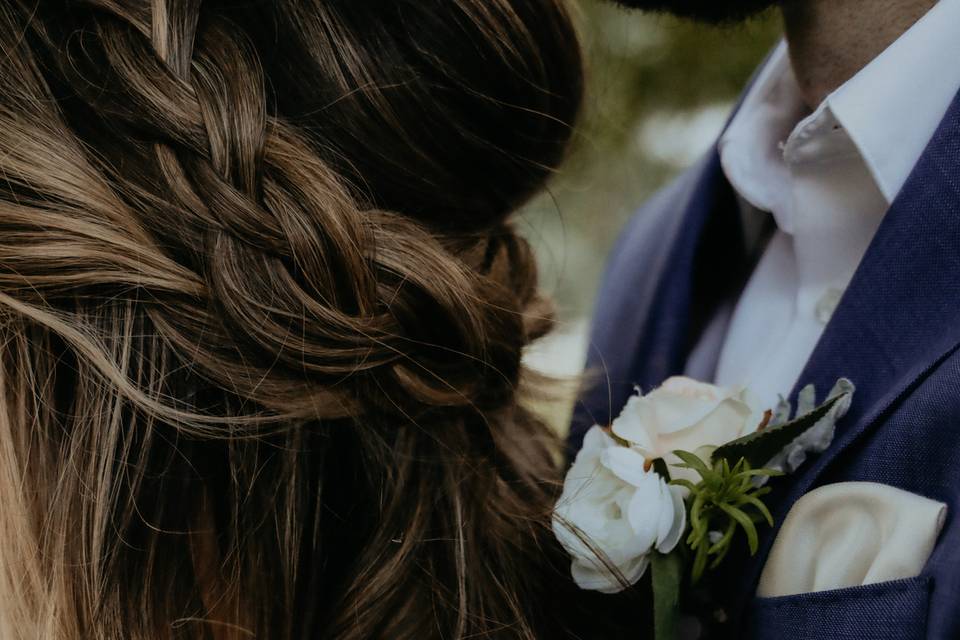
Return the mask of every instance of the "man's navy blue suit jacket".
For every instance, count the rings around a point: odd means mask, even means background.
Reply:
[[[887,215],[795,388],[812,383],[824,394],[840,376],[852,379],[858,388],[850,411],[840,424],[831,449],[809,460],[795,475],[777,481],[772,500],[777,526],[765,530],[759,554],[728,561],[722,593],[728,619],[723,634],[735,638],[844,640],[869,638],[907,640],[960,638],[960,427],[960,99],[958,95]],[[718,304],[741,290],[751,267],[743,243],[735,195],[723,174],[715,147],[694,167],[652,198],[626,228],[611,258],[600,292],[586,370],[593,380],[577,405],[569,441],[571,454],[578,450],[585,432],[592,424],[608,424],[619,412],[636,384],[646,391],[684,370],[688,355]],[[756,585],[778,528],[797,499],[817,486],[844,481],[867,481],[887,484],[948,504],[946,526],[922,574],[912,579],[827,592],[767,599],[754,597]]]

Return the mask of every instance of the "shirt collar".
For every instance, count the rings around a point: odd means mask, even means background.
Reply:
[[[788,195],[782,187],[790,178],[782,157],[782,146],[796,127],[825,114],[842,126],[860,154],[888,204],[892,202],[904,184],[960,88],[960,10],[960,0],[941,0],[931,10],[861,71],[827,97],[813,115],[804,121],[809,112],[804,106],[798,83],[790,65],[786,42],[779,44],[755,81],[719,143],[722,166],[728,179],[743,199],[756,208],[774,213],[788,210],[783,201]],[[778,225],[789,227],[788,221],[778,220]]]
[[[791,131],[806,113],[799,87],[789,62],[786,43],[781,41],[760,71],[736,113],[721,137],[718,146],[722,167],[727,178],[743,200],[753,207],[762,211],[775,212],[786,210],[785,201],[789,196],[783,186],[789,182],[789,171],[783,161],[781,144],[788,138]]]
[[[834,115],[856,145],[886,201],[891,204],[906,181],[955,97],[960,85],[960,0],[941,0],[904,34],[849,81],[825,99]]]

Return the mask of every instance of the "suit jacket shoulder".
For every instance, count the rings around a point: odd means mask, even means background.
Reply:
[[[715,154],[711,153],[657,192],[634,214],[621,233],[609,258],[598,294],[590,335],[583,391],[575,409],[569,440],[571,453],[578,450],[584,433],[594,424],[607,424],[626,401],[635,386],[647,383],[639,365],[650,365],[658,356],[641,345],[651,334],[649,323],[661,320],[650,311],[657,306],[656,298],[664,289],[665,280],[675,275],[671,267],[677,260],[677,247],[684,245],[682,236],[689,231],[689,211],[705,175],[711,171]]]

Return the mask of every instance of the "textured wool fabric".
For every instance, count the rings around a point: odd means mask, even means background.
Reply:
[[[827,452],[809,460],[795,475],[772,482],[774,493],[769,496],[777,526],[761,530],[761,551],[752,558],[734,551],[717,580],[716,596],[725,601],[726,634],[732,638],[960,638],[960,521],[954,516],[960,509],[960,284],[960,96],[954,102],[884,220],[796,386],[814,383],[822,397],[839,377],[850,377],[858,387],[849,414],[838,424],[835,442]],[[703,160],[652,199],[633,219],[613,254],[601,290],[587,365],[592,380],[577,406],[570,437],[570,450],[575,451],[589,425],[606,423],[621,410],[636,383],[646,390],[683,371],[690,352],[715,309],[742,287],[749,269],[734,194],[723,176],[715,148]],[[773,539],[794,502],[816,487],[841,481],[869,481],[893,486],[947,504],[948,515],[943,532],[920,577],[928,580],[929,590],[878,598],[875,584],[833,601],[827,596],[787,596],[781,603],[799,627],[782,635],[754,596]],[[889,635],[855,634],[856,628],[873,629],[879,608],[887,615]]]
[[[901,580],[852,588],[773,598],[759,598],[752,602],[748,637],[769,640],[820,640],[826,638],[833,640],[923,640],[929,637],[938,638],[948,636],[928,635],[928,626],[925,620],[929,603],[931,580],[926,576]]]

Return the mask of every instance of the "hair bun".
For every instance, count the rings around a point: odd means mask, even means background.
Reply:
[[[563,152],[580,99],[581,79],[575,33],[559,0],[48,0],[0,5],[0,174],[0,443],[0,523],[8,553],[0,553],[0,636],[120,639],[240,637],[420,640],[425,637],[561,637],[564,620],[541,616],[542,602],[578,602],[564,570],[555,572],[547,521],[556,474],[552,435],[517,401],[523,348],[550,326],[550,307],[539,294],[531,249],[506,220],[511,210],[541,186]]]

